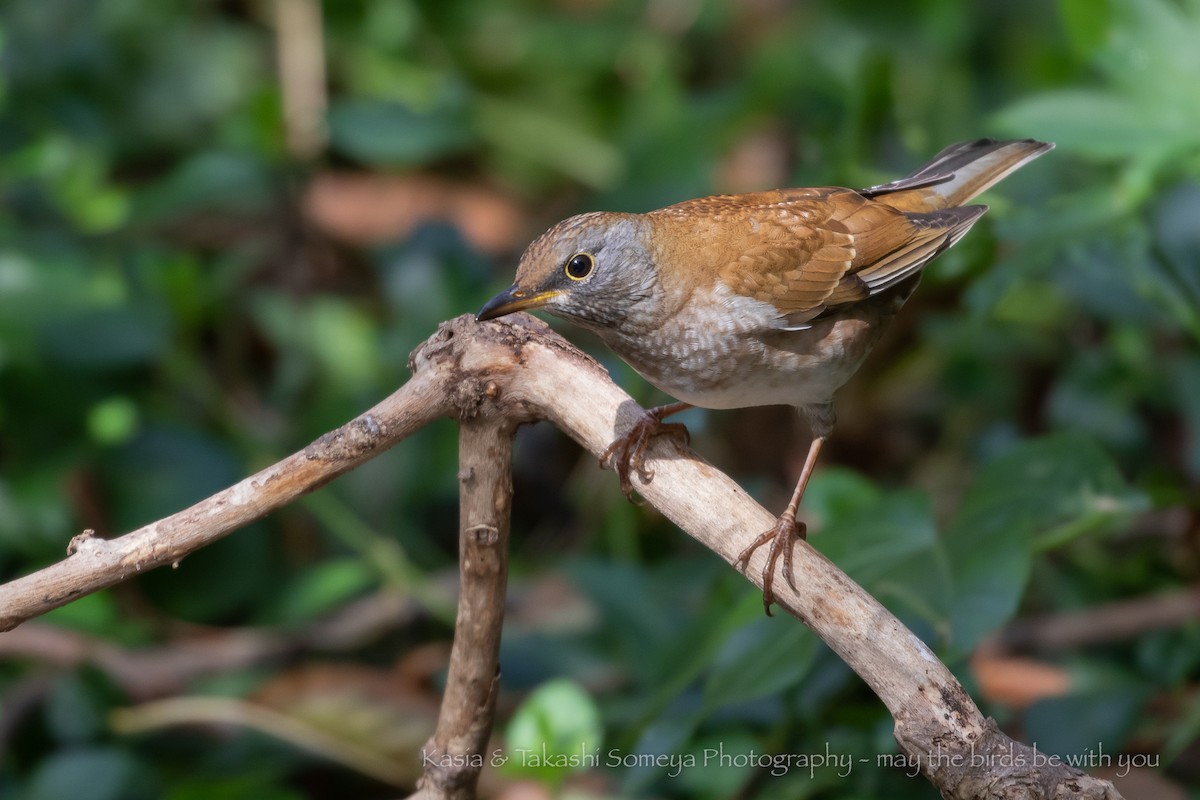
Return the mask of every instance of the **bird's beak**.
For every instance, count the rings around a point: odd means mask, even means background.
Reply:
[[[563,292],[554,290],[533,293],[520,289],[515,285],[494,297],[486,303],[476,316],[477,321],[484,321],[525,309],[542,307],[551,299]]]

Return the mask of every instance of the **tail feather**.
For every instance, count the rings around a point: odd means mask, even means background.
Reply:
[[[866,196],[904,212],[928,212],[963,205],[1026,163],[1053,149],[1053,144],[1030,139],[1007,141],[981,139],[949,146],[939,153],[928,163],[905,178],[859,191]]]

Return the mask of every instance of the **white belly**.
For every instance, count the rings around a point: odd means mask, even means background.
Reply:
[[[816,321],[811,328],[795,331],[776,330],[778,312],[768,304],[724,292],[709,303],[700,303],[693,297],[687,314],[674,316],[655,331],[629,337],[616,336],[612,331],[596,331],[616,352],[651,383],[673,397],[701,408],[722,409],[764,405],[817,405],[831,402],[834,392],[853,375],[877,337],[883,324],[869,326],[857,316],[842,316]]]

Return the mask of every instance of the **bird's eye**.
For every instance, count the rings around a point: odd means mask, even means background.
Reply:
[[[588,253],[582,252],[574,255],[565,263],[564,270],[567,276],[573,280],[582,280],[588,277],[592,272],[595,266],[595,262],[593,256]]]

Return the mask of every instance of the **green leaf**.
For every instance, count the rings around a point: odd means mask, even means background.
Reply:
[[[1200,49],[1196,46],[1200,31],[1200,9],[1193,4],[1189,8],[1171,0],[1117,0],[1112,7],[1112,21],[1104,47],[1099,53],[1095,64],[1128,96],[1142,101],[1146,110],[1163,119],[1177,119],[1200,112],[1200,100],[1195,93],[1180,92],[1177,87],[1188,85],[1200,71]]]
[[[377,338],[377,324],[359,307],[336,298],[320,298],[306,312],[305,328],[309,335],[314,354],[330,378],[352,389],[369,385],[381,363]]]
[[[450,105],[423,112],[395,103],[348,101],[333,105],[329,113],[330,144],[347,155],[367,164],[387,166],[420,166],[461,151],[471,144],[474,137],[461,109]]]
[[[668,614],[646,614],[646,607],[670,609],[671,596],[649,571],[634,564],[622,564],[592,560],[585,560],[574,563],[570,569],[571,580],[589,597],[609,626],[614,629],[623,645],[626,657],[624,667],[639,675],[657,672],[660,664],[661,647],[646,647],[645,642],[663,643],[671,641],[678,632],[678,619]]]
[[[282,622],[293,623],[309,620],[346,602],[371,586],[375,579],[375,571],[360,558],[341,558],[328,561],[302,572],[282,594],[277,615]]]
[[[1038,94],[1010,106],[994,119],[1000,128],[1055,142],[1061,148],[1099,159],[1125,159],[1152,151],[1156,152],[1174,146],[1185,132],[1165,125],[1153,116],[1148,117],[1134,100],[1109,91],[1084,89],[1069,89]]]
[[[652,723],[647,726],[631,749],[627,750],[617,745],[604,751],[606,765],[618,766],[622,769],[618,775],[622,791],[619,796],[638,797],[654,794],[650,788],[656,780],[665,776],[680,777],[688,772],[688,767],[675,775],[670,775],[672,766],[653,763],[663,755],[681,758],[690,751],[694,753],[693,740],[697,728],[706,718],[703,708],[693,703],[683,702],[657,715]]]
[[[171,514],[238,480],[240,465],[228,444],[204,433],[182,428],[146,424],[126,445],[110,450],[106,479],[114,508],[112,524],[119,530],[130,530],[157,518]]]
[[[1057,539],[1055,532],[1085,517],[1099,523],[1142,510],[1148,505],[1145,496],[1128,485],[1109,456],[1091,439],[1076,433],[1061,433],[1023,443],[984,468],[968,492],[950,530],[994,519],[1015,524],[1025,521],[1044,534],[1043,544]]]
[[[106,727],[105,714],[107,710],[97,689],[84,680],[78,672],[67,672],[56,679],[50,687],[44,714],[47,727],[57,740],[81,745],[98,736]]]
[[[638,676],[654,689],[638,707],[633,728],[644,729],[643,738],[663,726],[663,718],[671,716],[670,707],[680,704],[696,711],[689,716],[693,724],[698,721],[700,706],[685,698],[714,666],[714,661],[724,652],[729,659],[734,651],[728,641],[742,630],[764,620],[761,593],[752,587],[748,587],[741,576],[727,571],[720,580],[706,589],[704,606],[695,614],[672,622],[664,615],[656,615],[669,623],[657,633],[629,642],[627,646],[645,666]],[[694,568],[689,570],[694,579],[703,572]],[[656,573],[655,587],[662,584],[661,573]],[[625,658],[625,664],[631,669],[634,658]],[[786,683],[797,678],[788,670]],[[627,630],[630,625],[618,622],[618,629]],[[725,698],[712,696],[712,703],[720,703]],[[666,600],[649,604],[658,607]]]
[[[57,363],[76,369],[100,370],[119,369],[151,363],[161,359],[168,346],[170,326],[164,314],[153,308],[114,307],[88,309],[64,318],[57,319],[42,332],[47,355]]]
[[[1031,562],[1030,541],[1032,534],[1028,521],[1008,520],[1000,516],[969,519],[956,519],[945,535],[945,547],[953,582],[952,601],[950,613],[950,644],[958,652],[970,651],[986,636],[1012,617],[1015,612],[1029,577]]]
[[[1167,766],[1194,744],[1200,736],[1200,695],[1193,694],[1190,699],[1184,701],[1182,712],[1177,708],[1173,710],[1172,716],[1174,720],[1170,726],[1167,738],[1162,748],[1162,757]]]
[[[1076,53],[1082,56],[1091,56],[1103,43],[1110,26],[1113,14],[1111,0],[1060,0],[1059,5],[1066,33],[1070,42]]]
[[[805,491],[803,502],[804,519],[809,520],[812,527],[819,527],[853,515],[860,509],[878,502],[881,492],[877,485],[854,470],[835,466],[828,466],[816,471]]]
[[[1076,694],[1039,701],[1026,710],[1024,721],[1027,739],[1037,743],[1040,752],[1058,754],[1064,758],[1098,756],[1102,752],[1111,754],[1120,752],[1124,745],[1125,738],[1132,729],[1147,698],[1146,689],[1127,682],[1123,685],[1107,686],[1102,690]],[[1086,761],[1079,766],[1087,768]]]
[[[1012,131],[1056,141],[1061,147],[1096,159],[1124,161],[1123,190],[1141,202],[1151,195],[1152,178],[1163,170],[1179,171],[1182,158],[1200,151],[1194,132],[1200,124],[1200,93],[1179,91],[1178,87],[1192,84],[1200,70],[1200,14],[1194,6],[1187,8],[1162,0],[1114,0],[1108,5],[1076,0],[1061,3],[1065,21],[1075,47],[1094,51],[1091,61],[1104,78],[1103,88],[1058,90],[1037,95],[1011,106],[997,117],[997,124]]]
[[[532,107],[487,97],[478,107],[479,129],[496,147],[533,162],[551,167],[576,180],[596,188],[610,187],[623,175],[626,166],[622,154],[611,144],[573,122]]]
[[[1200,625],[1186,624],[1174,629],[1142,632],[1135,644],[1136,661],[1139,675],[1150,677],[1159,685],[1175,687],[1186,685],[1194,675],[1200,674]]]
[[[122,613],[112,589],[108,589],[84,596],[49,612],[42,617],[43,621],[63,628],[103,636],[113,637],[114,632],[120,632],[122,642],[137,641],[146,634],[146,625],[142,622],[136,622]]]
[[[134,435],[138,422],[138,409],[132,400],[125,396],[112,396],[94,405],[88,412],[87,427],[91,438],[99,443],[112,445],[125,443]]]
[[[272,175],[262,162],[245,153],[230,150],[212,149],[197,152],[180,161],[171,171],[140,193],[134,204],[133,222],[146,225],[218,210],[230,213],[248,214],[262,211],[272,203]]]
[[[1057,545],[1082,534],[1097,531],[1148,505],[1145,496],[1128,486],[1109,457],[1089,437],[1067,432],[1023,443],[982,469],[946,530],[944,542],[954,585],[951,628],[954,646],[966,650],[1013,615],[1028,579],[1032,549]]]
[[[1200,358],[1182,356],[1173,360],[1168,372],[1172,377],[1172,389],[1176,397],[1181,416],[1187,421],[1186,432],[1181,434],[1185,441],[1184,460],[1193,477],[1200,475]]]
[[[792,624],[781,626],[778,620],[762,617],[760,612],[759,619],[732,632],[725,640],[713,659],[703,690],[705,704],[710,711],[728,705],[747,702],[778,693],[799,683],[810,669],[818,640],[815,635],[804,626]],[[756,592],[751,598],[756,613],[762,606]]]
[[[75,800],[119,800],[130,795],[139,770],[135,762],[129,755],[118,749],[97,747],[62,751],[42,762],[32,778],[25,800],[61,800],[66,797]]]
[[[679,777],[688,798],[728,798],[746,796],[743,787],[754,779],[759,767],[737,760],[752,752],[762,752],[762,742],[745,730],[724,728],[717,734],[710,734],[691,745],[688,750],[695,760],[695,766],[684,769]]]
[[[811,543],[857,582],[877,596],[896,584],[901,567],[916,559],[926,588],[934,589],[940,581],[934,557],[937,547],[937,531],[928,496],[919,492],[890,492],[842,517],[810,538]]]
[[[592,697],[578,684],[568,679],[557,679],[546,683],[530,694],[513,715],[506,730],[506,739],[508,759],[504,767],[514,774],[535,778],[558,786],[572,773],[586,768],[589,758],[600,752],[603,735],[599,709]]]
[[[266,772],[251,772],[247,774],[237,774],[213,776],[192,774],[176,776],[169,791],[163,796],[163,800],[302,800],[307,795],[283,785],[287,780]]]
[[[1200,228],[1194,222],[1200,218],[1200,183],[1189,181],[1173,188],[1164,194],[1155,211],[1153,232],[1155,245],[1162,253],[1169,270],[1164,270],[1163,286],[1155,286],[1156,291],[1173,309],[1180,320],[1194,332],[1200,330],[1200,277]]]

